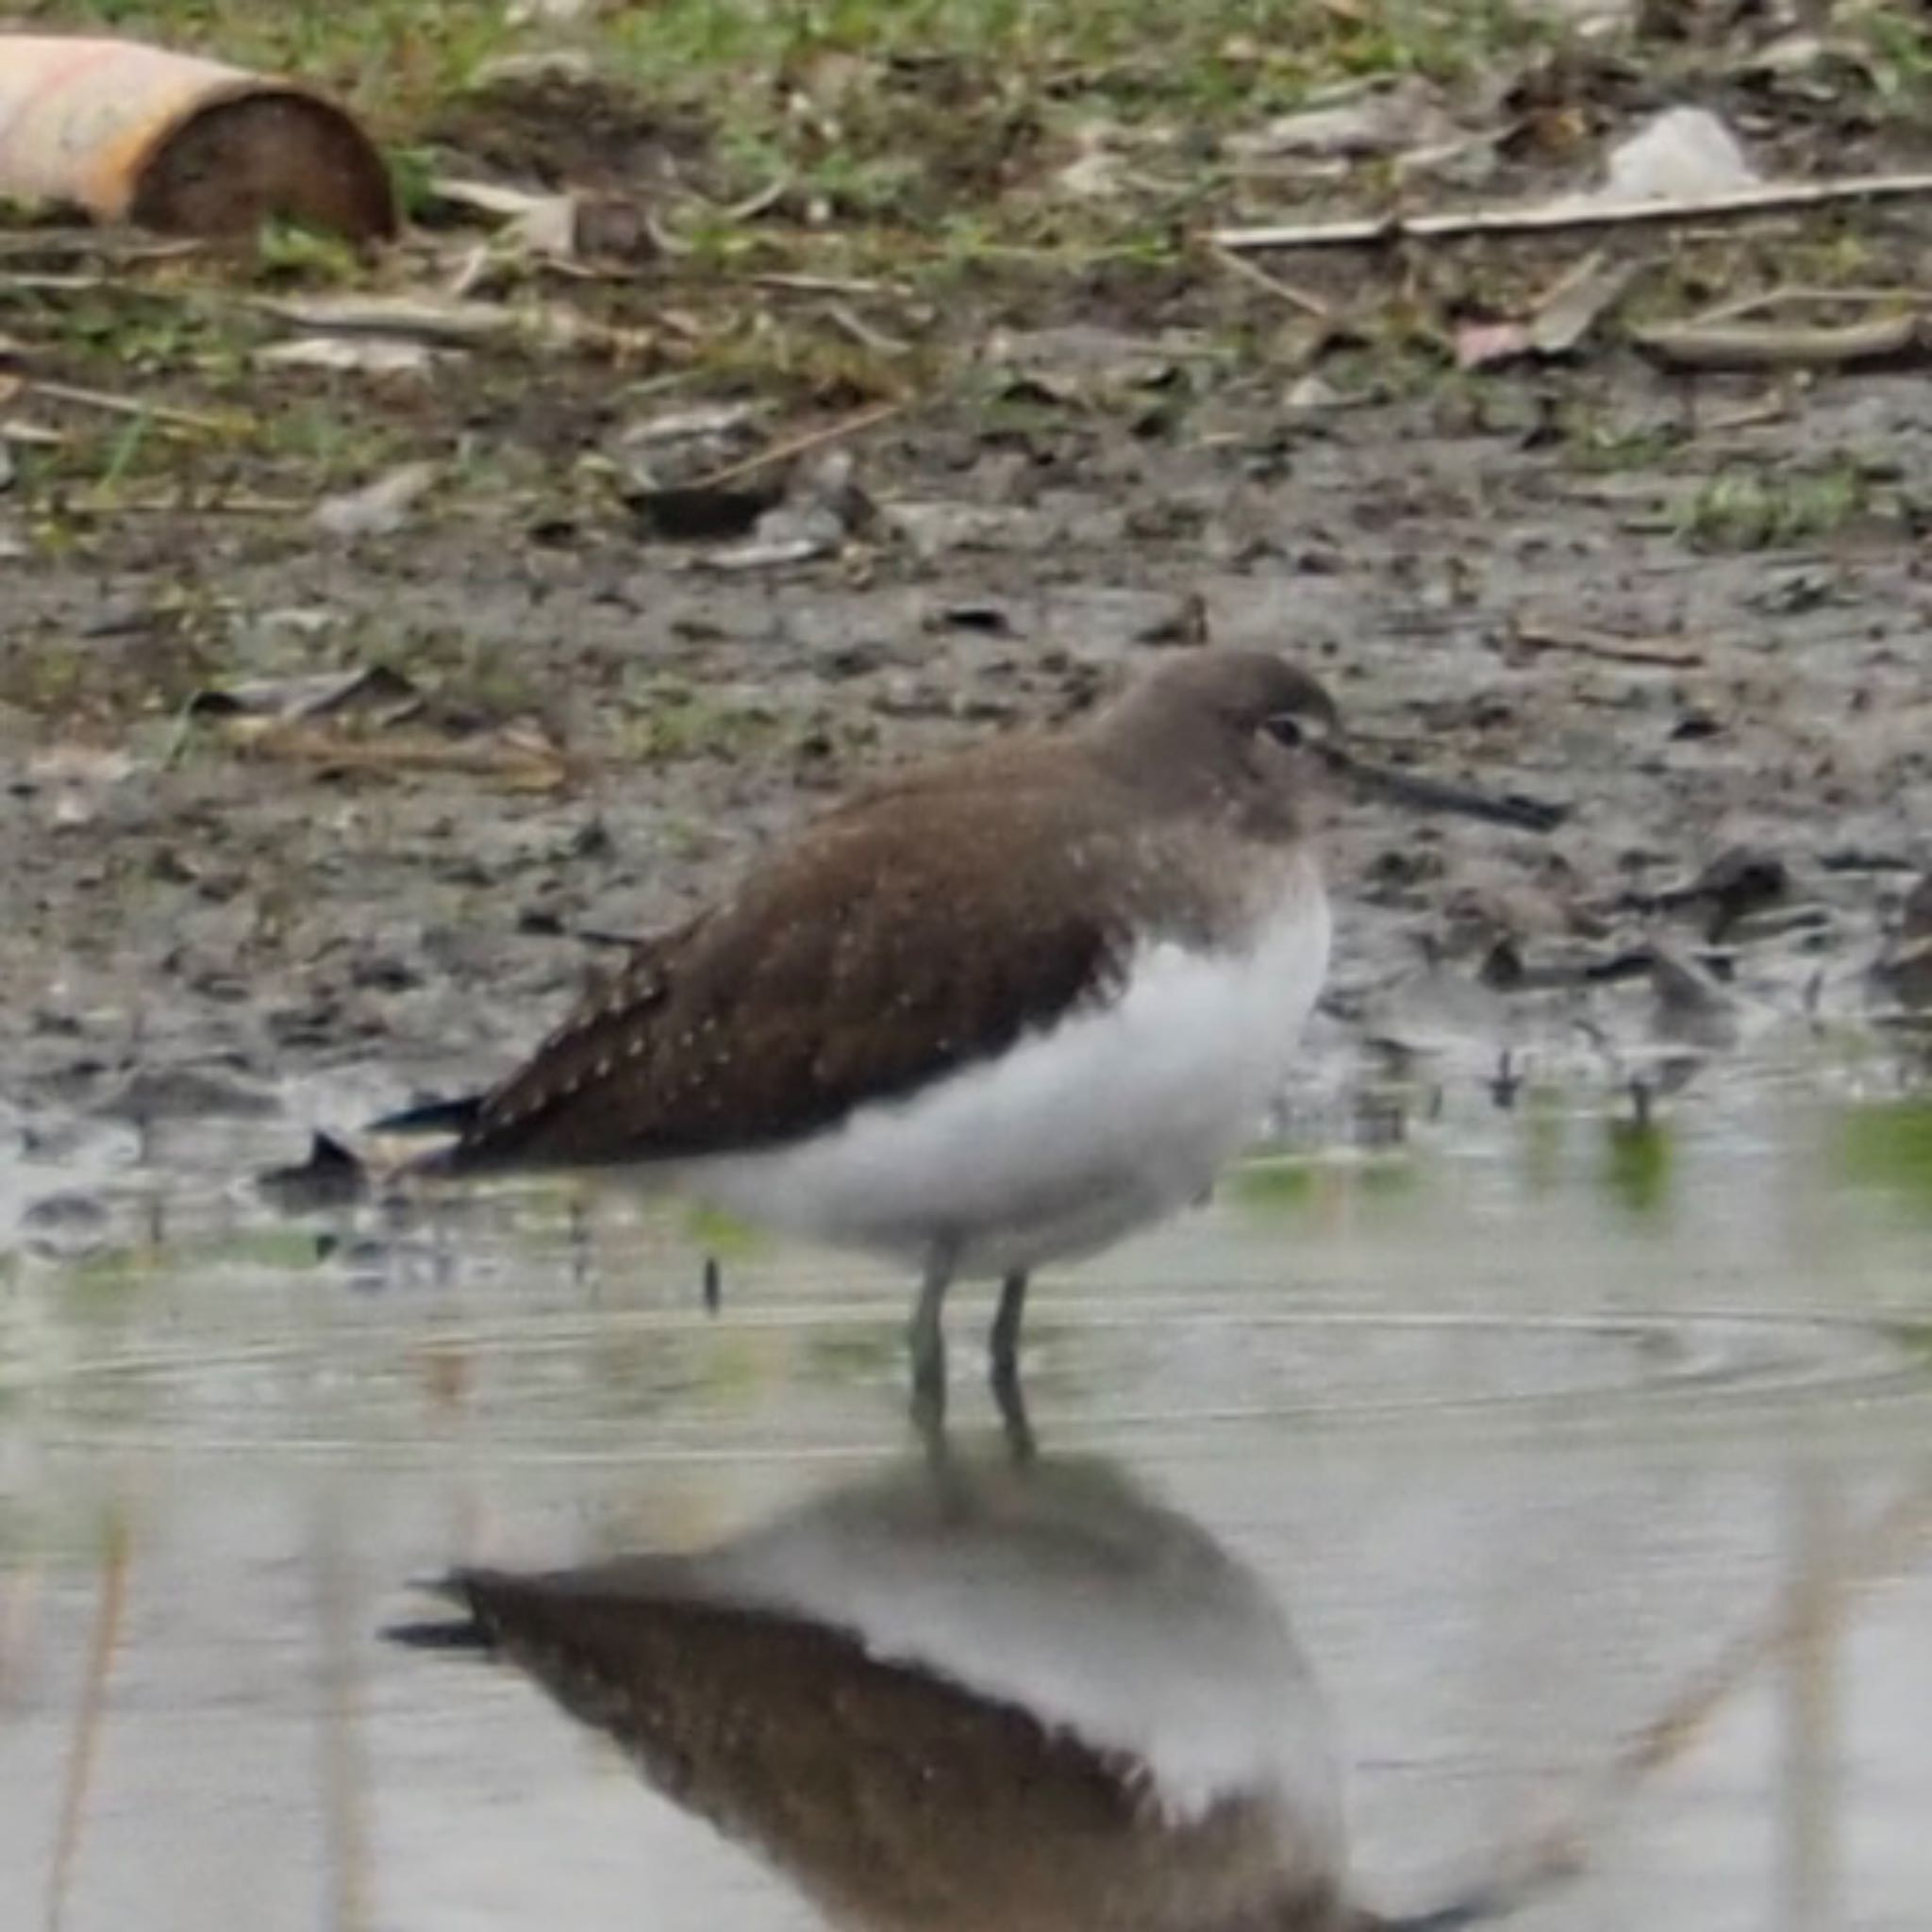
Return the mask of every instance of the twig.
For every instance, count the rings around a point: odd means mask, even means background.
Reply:
[[[1761,290],[1722,301],[1685,319],[1685,325],[1702,326],[1722,322],[1731,322],[1784,306],[1872,306],[1903,303],[1919,308],[1932,304],[1932,297],[1915,290],[1889,287],[1852,285],[1841,287],[1790,285],[1771,290]]]
[[[1233,251],[1365,245],[1397,241],[1536,233],[1609,226],[1691,222],[1817,208],[1849,202],[1915,198],[1932,195],[1932,173],[1907,173],[1802,182],[1770,182],[1716,195],[1679,199],[1614,200],[1574,196],[1541,204],[1346,219],[1313,223],[1218,228],[1208,237],[1214,247]]]
[[[461,252],[448,279],[445,291],[452,300],[467,300],[499,263],[499,258],[489,242],[481,242]]]
[[[348,1575],[347,1541],[337,1510],[331,1508],[309,1551],[319,1637],[318,1676],[320,1692],[319,1775],[325,1857],[331,1904],[325,1921],[331,1932],[367,1932],[375,1918],[367,1796],[369,1768],[363,1733],[366,1695],[360,1651],[353,1629],[353,1579]]]
[[[24,293],[75,293],[114,286],[113,279],[101,271],[73,272],[15,271],[0,273],[0,294]]]
[[[1618,639],[1611,635],[1553,627],[1533,620],[1520,620],[1510,628],[1509,644],[1532,653],[1565,653],[1615,663],[1677,669],[1696,668],[1706,661],[1701,652]]]
[[[1667,366],[1690,370],[1751,371],[1799,368],[1840,368],[1873,362],[1919,361],[1932,355],[1932,317],[1909,313],[1836,326],[1790,326],[1744,322],[1672,324],[1633,330],[1631,340],[1640,352]]]
[[[790,272],[768,272],[754,275],[749,278],[754,286],[792,292],[854,296],[902,295],[907,292],[904,285],[874,279]]]
[[[164,515],[260,517],[268,518],[302,516],[313,512],[313,502],[240,493],[200,499],[178,491],[170,495],[142,497],[111,497],[96,493],[82,493],[69,500],[67,508],[78,515]]]
[[[511,221],[549,203],[572,199],[567,193],[541,193],[462,177],[436,175],[428,183],[429,190],[440,201]]]
[[[646,348],[657,341],[652,331],[607,325],[556,305],[525,309],[482,300],[354,295],[308,301],[264,298],[252,304],[257,310],[285,324],[320,333],[379,334],[469,345],[516,338],[558,348],[599,348],[620,352]]]
[[[46,1932],[59,1932],[79,1844],[107,1704],[108,1692],[125,1613],[130,1556],[129,1536],[125,1516],[117,1507],[109,1522],[99,1602],[61,1806],[43,1918]]]
[[[568,759],[554,749],[503,740],[455,741],[400,732],[377,739],[352,739],[334,732],[274,721],[242,720],[226,733],[233,743],[250,754],[328,769],[383,773],[439,772],[499,778],[529,791],[553,791],[566,784],[571,773]]]
[[[65,258],[80,257],[113,262],[138,262],[173,259],[204,252],[208,244],[199,239],[161,240],[131,234],[116,235],[92,228],[31,229],[0,237],[0,258]]]
[[[790,174],[780,175],[744,199],[722,208],[710,203],[701,203],[715,219],[733,224],[747,223],[779,206],[796,184]],[[659,251],[667,256],[686,257],[694,252],[694,244],[679,236],[667,223],[646,209],[643,224],[646,234]]]
[[[775,176],[762,188],[738,202],[727,206],[719,211],[728,221],[739,223],[750,221],[776,207],[792,190],[795,182],[790,173],[784,173]]]
[[[680,237],[665,222],[646,208],[643,217],[643,226],[645,234],[657,251],[667,258],[688,258],[696,252],[695,245]]]
[[[1767,1622],[1734,1638],[1706,1671],[1690,1681],[1651,1721],[1637,1729],[1597,1779],[1591,1809],[1600,1815],[1630,1798],[1643,1782],[1680,1758],[1707,1728],[1713,1717],[1751,1683],[1761,1668],[1797,1648],[1813,1633],[1815,1603],[1802,1595],[1786,1599]],[[1932,1487],[1919,1487],[1900,1498],[1864,1528],[1831,1581],[1837,1601],[1843,1603],[1896,1569],[1932,1530]],[[1554,1879],[1581,1868],[1589,1836],[1581,1817],[1567,1825],[1532,1832],[1497,1864],[1498,1874],[1482,1895],[1517,1902]]]
[[[1699,436],[1719,436],[1786,421],[1792,414],[1792,402],[1789,395],[1781,391],[1726,409],[1721,409],[1702,418],[1696,425]]]
[[[234,436],[249,427],[246,418],[220,417],[174,406],[142,400],[37,377],[28,377],[27,387],[52,400],[135,418],[146,418],[157,425],[214,435]]]
[[[19,1652],[25,1648],[25,1634],[30,1622],[40,1581],[37,1570],[20,1569],[11,1574],[7,1590],[0,1591],[0,1711],[4,1711],[12,1695],[12,1679]]]
[[[1209,252],[1219,265],[1324,324],[1332,322],[1332,311],[1326,303],[1263,270],[1224,246],[1216,245]]]
[[[1626,1790],[1642,1778],[1680,1757],[1716,1712],[1749,1681],[1758,1667],[1790,1649],[1809,1632],[1809,1607],[1789,1601],[1768,1624],[1734,1640],[1705,1675],[1692,1683],[1651,1723],[1638,1731],[1613,1766],[1609,1781],[1614,1790]],[[1897,1566],[1932,1527],[1932,1490],[1921,1488],[1900,1498],[1868,1525],[1852,1549],[1840,1574],[1833,1579],[1841,1600],[1871,1585]]]
[[[862,347],[883,356],[902,356],[909,352],[910,344],[874,327],[842,301],[830,301],[824,305],[823,312],[828,321]]]
[[[698,477],[689,488],[708,491],[739,481],[768,468],[860,432],[904,412],[906,405],[897,401],[872,406],[825,426],[787,439],[755,455]]]

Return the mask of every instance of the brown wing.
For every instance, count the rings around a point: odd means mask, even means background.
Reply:
[[[1126,947],[1125,908],[1093,897],[1099,847],[1115,838],[1104,798],[1082,809],[1063,783],[994,791],[962,820],[953,788],[911,788],[830,817],[758,872],[722,908],[642,948],[628,968],[544,1042],[525,1066],[483,1099],[472,1126],[438,1165],[458,1170],[508,1164],[577,1165],[685,1157],[779,1143],[837,1121],[860,1103],[892,1097],[991,1053],[1114,987]]]
[[[1157,1772],[1135,1755],[1093,1743],[1016,1702],[981,1692],[915,1661],[876,1657],[852,1630],[715,1595],[673,1561],[645,1557],[544,1576],[470,1571],[450,1580],[459,1620],[405,1627],[391,1634],[412,1645],[497,1654],[522,1669],[572,1716],[610,1737],[672,1802],[761,1853],[836,1924],[918,1928],[922,1932],[1064,1932],[1071,1926],[1144,1932],[1266,1926],[1304,1932],[1372,1925],[1339,1906],[1333,1871],[1296,1816],[1284,1819],[1269,1793],[1228,1792],[1201,1818],[1176,1819],[1163,1812]]]
[[[708,1599],[646,1561],[548,1577],[467,1572],[449,1590],[474,1622],[404,1629],[404,1641],[494,1653],[522,1669],[568,1713],[617,1741],[651,1783],[682,1808],[760,1853],[836,1923],[947,1932],[1061,1932],[1075,1925],[1148,1932],[1238,1924],[1312,1927],[1333,1923],[1324,1916],[1259,1910],[1286,1887],[1279,1830],[1263,1805],[1231,1800],[1199,1824],[1167,1824],[1140,1759],[1096,1748],[1016,1704],[979,1694],[915,1663],[874,1657],[853,1633],[806,1618]]]

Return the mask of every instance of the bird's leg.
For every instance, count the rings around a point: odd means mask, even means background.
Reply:
[[[1025,1408],[1019,1373],[1019,1340],[1028,1282],[1026,1271],[1019,1270],[1005,1275],[991,1335],[991,1385],[1015,1460],[1031,1460],[1035,1452],[1035,1444]]]
[[[928,1443],[943,1433],[946,1395],[946,1369],[942,1319],[943,1302],[955,1268],[955,1251],[949,1243],[935,1243],[927,1257],[919,1298],[910,1325],[909,1339],[913,1368],[912,1417],[916,1427]]]
[[[1029,1276],[1024,1270],[1011,1272],[1004,1277],[991,1337],[991,1374],[996,1384],[1002,1382],[1018,1383],[1018,1344]]]

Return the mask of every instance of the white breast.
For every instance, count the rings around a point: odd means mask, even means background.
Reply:
[[[1324,1866],[1340,1867],[1342,1830],[1329,1723],[1283,1614],[1257,1577],[1192,1524],[1082,1465],[1044,1463],[1022,1479],[957,1464],[936,1488],[921,1473],[880,1480],[829,1497],[699,1560],[707,1585],[737,1602],[759,1604],[854,1632],[876,1659],[923,1667],[984,1697],[1017,1706],[1097,1750],[1125,1754],[1145,1768],[1165,1815],[1177,1823],[1205,1817],[1222,1799],[1271,1794]]]
[[[735,1216],[833,1245],[877,1251],[920,1264],[937,1242],[955,1247],[959,1274],[992,1274],[1089,1253],[1193,1201],[1255,1132],[1291,1063],[1296,1039],[1322,986],[1331,928],[1325,898],[1312,868],[1299,874],[1244,951],[1216,954],[1163,940],[1132,959],[1122,994],[1106,1008],[1084,1011],[908,1098],[861,1108],[836,1127],[781,1150],[696,1161],[678,1176],[693,1191]]]

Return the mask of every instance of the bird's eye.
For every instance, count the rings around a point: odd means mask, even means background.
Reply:
[[[1297,713],[1282,712],[1268,717],[1264,722],[1263,730],[1278,743],[1290,749],[1299,748],[1307,742],[1308,734],[1304,720]]]

